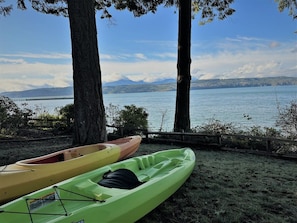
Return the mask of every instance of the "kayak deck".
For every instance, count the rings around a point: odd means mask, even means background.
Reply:
[[[21,160],[13,164],[0,167],[0,204],[7,202],[21,196],[67,179],[115,162],[127,158],[138,150],[141,140],[141,136],[130,136],[121,139],[95,144],[70,148],[35,158]]]
[[[107,148],[113,145],[119,145],[123,147],[139,146],[139,144],[135,144],[135,145],[129,143],[133,138],[136,139],[137,137],[140,142],[140,137],[136,136],[132,137],[129,137],[121,138],[103,143],[94,144],[76,147],[71,148],[63,150],[42,156],[24,160],[17,162],[19,164],[46,164],[59,162],[66,161],[83,156],[85,155],[94,153]],[[126,153],[132,154],[136,151],[134,150],[130,150],[124,148],[123,151],[128,150]]]
[[[77,158],[81,156],[97,152],[106,148],[110,145],[107,144],[93,144],[95,145],[90,145],[73,148],[67,149],[62,151],[47,155],[39,157],[21,161],[18,163],[35,164],[45,164],[58,162],[71,160],[72,159]]]
[[[62,182],[55,185],[25,196],[0,208],[0,219],[6,219],[8,223],[17,222],[31,223],[52,222],[77,222],[84,220],[83,222],[94,222],[95,219],[101,219],[101,222],[130,222],[144,215],[166,199],[180,187],[189,176],[193,169],[195,158],[192,151],[187,158],[184,155],[185,150],[170,150],[158,156],[147,155],[142,157],[137,157],[107,166],[98,169]],[[125,169],[134,173],[137,178],[142,184],[132,189],[125,189],[103,186],[97,184],[104,178],[104,174],[116,171],[120,169]],[[129,213],[133,210],[133,214]]]

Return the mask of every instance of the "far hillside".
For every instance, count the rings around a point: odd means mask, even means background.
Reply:
[[[265,78],[246,78],[224,79],[196,80],[192,80],[191,86],[191,90],[203,89],[226,88],[250,87],[267,86],[293,85],[297,85],[297,77],[269,77]],[[174,79],[168,79],[163,82],[161,81],[149,83],[143,82],[136,82],[131,80],[123,79],[122,81],[120,80],[103,85],[103,94],[129,93],[146,92],[176,91],[176,83]],[[73,86],[62,88],[42,88],[34,89],[23,91],[18,91],[4,92],[0,93],[1,95],[6,96],[12,98],[17,98],[48,97],[73,97]]]

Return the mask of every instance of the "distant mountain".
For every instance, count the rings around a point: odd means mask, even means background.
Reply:
[[[250,78],[228,79],[195,80],[192,80],[191,85],[191,90],[200,89],[223,88],[248,87],[266,86],[289,85],[297,85],[297,77],[270,77],[266,78]],[[128,79],[123,79],[103,85],[103,94],[122,93],[151,92],[158,91],[172,91],[176,90],[176,81],[173,79],[167,79],[149,83],[141,81],[136,82]],[[66,87],[62,88],[43,88],[20,91],[4,92],[0,93],[0,95],[6,96],[12,98],[22,98],[45,97],[73,97],[73,87]]]
[[[105,83],[103,83],[103,87],[117,86],[132,85],[139,85],[148,84],[152,84],[156,85],[161,84],[175,83],[176,80],[171,78],[159,80],[153,82],[135,81],[132,80],[128,78],[124,78],[116,81]]]
[[[73,87],[65,87],[61,88],[40,88],[28,90],[20,91],[4,92],[0,93],[0,95],[6,96],[12,98],[24,98],[43,97],[54,97],[73,96]]]
[[[166,79],[164,79],[156,81],[150,84],[165,84],[174,83],[175,84],[176,83],[176,79],[170,78]]]
[[[127,78],[123,78],[125,79],[121,79],[116,81],[105,83],[103,83],[103,87],[106,86],[116,86],[129,85],[144,84],[146,83],[143,81],[134,81]]]

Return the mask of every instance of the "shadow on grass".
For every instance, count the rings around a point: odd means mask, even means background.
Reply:
[[[237,222],[255,222],[259,223],[276,222],[286,222],[291,223],[296,222],[297,216],[297,162],[289,161],[274,158],[227,151],[215,151],[194,149],[197,161],[193,173],[183,186],[172,196],[151,212],[136,223],[207,223],[224,222],[228,223]],[[40,141],[5,143],[0,143],[0,165],[12,163],[18,160],[42,155],[69,147],[71,146],[71,138]],[[181,146],[153,144],[142,144],[135,155],[149,154],[156,151],[167,149],[179,148]]]
[[[296,222],[297,216],[297,166],[296,162],[289,161],[255,155],[230,152],[199,150],[195,150],[197,160],[195,168],[191,176],[183,186],[171,197],[150,213],[138,221],[138,223],[158,222],[171,223],[178,223],[183,222],[192,223],[227,222],[225,223],[238,222]],[[164,149],[174,148],[174,146],[162,145],[147,145],[143,144],[138,153],[149,153],[157,150]]]

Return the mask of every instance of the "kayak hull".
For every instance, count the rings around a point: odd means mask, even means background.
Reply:
[[[136,157],[105,166],[100,168],[40,190],[8,203],[0,207],[0,222],[5,219],[6,223],[20,222],[27,223],[39,223],[43,222],[52,223],[57,222],[61,223],[72,222],[88,223],[99,222],[123,222],[127,223],[136,221],[151,211],[173,194],[185,182],[192,172],[195,164],[195,154],[191,149],[187,148],[177,149],[162,151],[148,155]],[[129,189],[123,189],[119,182],[119,187],[100,186],[100,182],[105,179],[107,173],[114,173],[122,169],[127,170],[134,174],[141,184]],[[128,177],[122,174],[125,182]]]
[[[118,161],[127,158],[137,151],[141,142],[141,136],[132,136],[108,142],[76,147],[63,150],[43,156],[19,161],[14,164],[0,167],[0,204],[16,198],[23,195],[48,186],[72,177]]]

